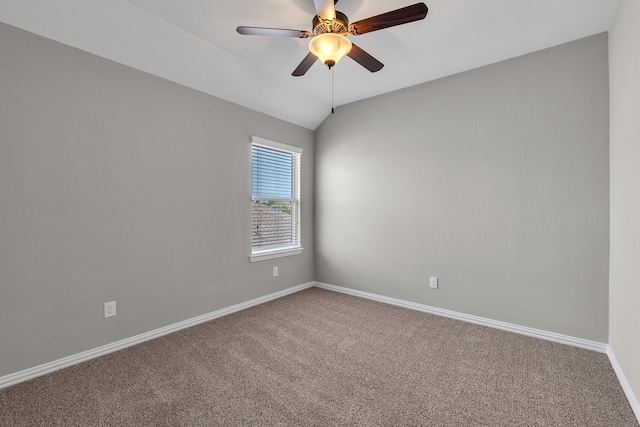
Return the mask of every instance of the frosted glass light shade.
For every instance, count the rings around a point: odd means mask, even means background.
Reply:
[[[345,55],[350,52],[352,45],[351,41],[346,36],[333,33],[324,33],[313,37],[309,43],[309,50],[325,64],[331,68]]]

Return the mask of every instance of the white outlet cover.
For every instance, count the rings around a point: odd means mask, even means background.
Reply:
[[[112,301],[110,302],[104,303],[104,316],[105,318],[112,317],[116,315],[116,301]]]
[[[279,273],[278,272],[278,267],[273,267],[273,277],[277,277]]]
[[[438,289],[438,278],[436,277],[430,277],[430,288]]]

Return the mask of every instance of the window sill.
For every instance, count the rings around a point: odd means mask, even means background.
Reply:
[[[253,262],[262,261],[277,258],[289,256],[298,255],[303,252],[303,248],[299,247],[294,248],[288,248],[276,250],[271,250],[259,252],[252,253],[249,257],[250,261]]]

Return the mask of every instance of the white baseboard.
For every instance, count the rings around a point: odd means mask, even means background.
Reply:
[[[80,353],[1,377],[0,378],[0,389],[44,375],[86,361],[144,342],[156,338],[211,320],[297,292],[314,286],[315,282],[308,283],[296,286],[242,303],[225,308],[203,315],[154,330]]]
[[[455,319],[503,330],[559,343],[595,351],[602,353],[607,353],[607,344],[574,337],[504,322],[448,310],[371,293],[342,287],[319,282],[315,282],[315,286],[321,288],[373,300],[406,308]]]
[[[541,330],[475,316],[443,309],[366,292],[319,282],[315,282],[315,286],[321,288],[399,306],[406,308],[429,313],[512,332],[594,351],[602,353],[606,353],[614,370],[631,407],[640,424],[640,404],[620,365],[617,360],[611,347],[607,344],[597,342]]]
[[[623,372],[611,348],[605,344],[564,335],[507,323],[393,298],[319,282],[310,282],[274,293],[190,319],[83,352],[4,376],[0,378],[0,389],[25,381],[135,345],[156,338],[245,309],[315,286],[321,288],[433,314],[499,329],[600,352],[607,354],[625,393],[636,416],[640,422],[640,405]]]
[[[611,346],[607,346],[607,354],[609,358],[611,364],[617,376],[622,388],[637,419],[640,425],[640,403],[634,392],[623,371],[615,355]]]

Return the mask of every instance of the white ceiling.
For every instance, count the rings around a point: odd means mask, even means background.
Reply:
[[[308,40],[292,38],[241,36],[234,30],[240,25],[310,30],[315,11],[312,0],[0,0],[0,21],[279,118],[314,130],[331,111],[331,72],[318,61],[303,77],[292,77],[291,73],[308,52]],[[425,20],[349,38],[386,65],[380,72],[370,73],[349,58],[344,58],[335,67],[335,106],[341,105],[478,67],[606,31],[611,23],[619,0],[424,0],[430,11]],[[352,22],[412,4],[418,0],[340,0],[335,8],[346,14]]]

